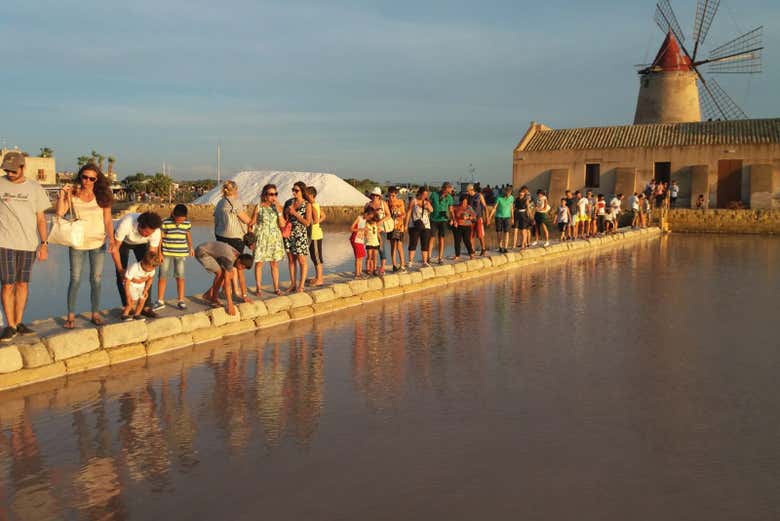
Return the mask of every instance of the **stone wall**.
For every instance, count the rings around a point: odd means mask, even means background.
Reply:
[[[326,215],[326,224],[351,224],[360,212],[363,207],[343,206],[331,206],[322,208]],[[214,205],[205,205],[187,204],[189,219],[194,222],[213,222],[213,217]],[[152,211],[157,213],[164,218],[169,216],[175,204],[150,204],[145,203],[130,205],[124,213]],[[248,213],[252,211],[254,206],[250,205],[246,208]]]
[[[361,305],[384,298],[396,297],[449,284],[460,284],[470,279],[574,255],[581,259],[583,250],[605,249],[661,234],[658,228],[649,229],[622,231],[610,236],[583,241],[555,244],[547,248],[538,248],[424,268],[406,273],[388,274],[381,278],[350,280],[339,278],[328,286],[310,291],[238,304],[237,315],[229,316],[223,308],[189,312],[181,315],[148,320],[112,323],[99,327],[66,330],[57,328],[39,337],[17,337],[19,342],[0,347],[0,391],[19,387],[157,355],[233,335],[258,332],[274,326]]]
[[[668,222],[670,230],[674,232],[738,233],[736,234],[780,234],[780,210],[737,210],[715,209],[701,210],[673,209],[668,212]]]

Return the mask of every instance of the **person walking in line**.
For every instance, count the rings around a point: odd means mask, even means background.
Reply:
[[[597,199],[594,205],[595,209],[593,213],[595,217],[596,226],[594,237],[596,233],[603,234],[605,231],[605,226],[606,204],[605,198],[603,194],[598,194]]]
[[[575,196],[577,200],[577,214],[576,218],[577,222],[577,234],[583,239],[587,239],[589,234],[590,211],[589,206],[589,201],[580,191],[576,191]]]
[[[0,335],[0,342],[10,342],[17,334],[28,335],[35,333],[22,322],[28,295],[28,288],[32,266],[36,258],[44,262],[48,257],[48,232],[44,212],[51,204],[43,188],[37,183],[25,178],[26,157],[20,152],[13,151],[5,154],[1,168],[6,174],[0,178],[0,281],[2,285],[2,306],[6,324]]]
[[[560,234],[560,240],[563,241],[567,240],[567,233],[568,225],[571,219],[571,214],[567,204],[567,200],[565,196],[560,202],[560,206],[557,208],[554,220],[554,224],[557,224]]]
[[[545,241],[543,245],[545,247],[549,246],[549,232],[547,226],[546,226],[548,213],[551,209],[545,192],[541,189],[537,191],[537,195],[534,216],[534,220],[536,225],[535,240],[532,245],[538,244],[541,230]]]
[[[161,225],[162,235],[161,243],[162,253],[162,262],[158,280],[157,301],[153,308],[154,312],[165,307],[164,298],[168,279],[174,274],[177,286],[177,308],[183,310],[187,308],[185,301],[185,261],[188,256],[194,256],[194,252],[191,234],[192,225],[188,218],[188,210],[185,204],[177,204],[173,209],[170,217],[163,220]]]
[[[162,219],[155,212],[145,212],[140,214],[136,213],[129,213],[117,222],[114,233],[116,245],[111,254],[116,270],[116,283],[123,309],[127,304],[124,288],[125,272],[128,266],[129,255],[132,250],[137,262],[141,260],[146,256],[147,250],[159,255],[159,251],[161,240],[161,231]],[[146,307],[143,312],[146,317],[157,318],[156,314],[151,308]]]
[[[307,227],[312,223],[312,210],[304,182],[298,181],[292,186],[293,197],[286,201],[283,211],[285,219],[291,223],[290,237],[283,239],[288,258],[290,274],[290,285],[288,292],[303,292],[308,268],[307,257],[309,253],[309,239]]]
[[[214,307],[218,307],[222,305],[219,299],[220,288],[223,289],[226,300],[226,312],[233,317],[237,311],[233,301],[232,278],[237,276],[241,294],[247,294],[244,270],[251,269],[253,261],[252,255],[240,253],[225,242],[215,241],[210,241],[198,245],[195,250],[195,258],[205,269],[214,275],[213,283],[202,297]]]
[[[473,245],[475,238],[479,240],[480,246],[480,256],[484,256],[486,253],[485,227],[490,224],[489,219],[489,208],[483,194],[475,189],[474,184],[467,184],[466,193],[469,198],[469,203],[476,217],[475,221],[471,228],[471,241]]]
[[[384,275],[386,267],[385,242],[389,242],[389,240],[385,241],[381,234],[384,231],[389,234],[393,229],[393,222],[388,203],[382,197],[382,193],[381,188],[377,186],[369,193],[370,200],[367,205],[374,209],[375,215],[379,217],[380,223],[379,248],[377,251],[379,259],[378,274]]]
[[[619,226],[619,220],[622,213],[622,201],[624,197],[622,193],[617,193],[611,200],[609,205],[612,211],[613,231]]]
[[[597,233],[596,205],[596,198],[595,198],[592,190],[586,190],[586,197],[588,201],[588,237],[595,237]]]
[[[393,186],[388,189],[388,205],[393,222],[393,230],[388,234],[390,246],[390,256],[393,267],[393,272],[402,271],[406,271],[406,266],[405,257],[403,249],[403,238],[405,230],[405,220],[406,208],[403,200],[398,197],[398,188]],[[398,258],[398,264],[396,264],[396,253]]]
[[[502,195],[496,199],[496,203],[494,212],[498,249],[499,253],[507,253],[509,244],[509,234],[512,221],[512,211],[514,200],[511,187],[505,187]]]
[[[515,233],[514,246],[522,249],[527,248],[530,244],[530,239],[532,224],[532,218],[531,213],[532,207],[532,203],[529,191],[527,186],[522,186],[514,204],[516,211],[514,227],[515,227]],[[520,237],[520,244],[518,245],[517,233],[519,229]]]
[[[141,314],[148,299],[155,273],[155,268],[160,264],[159,257],[154,253],[148,250],[143,259],[135,262],[126,270],[124,285],[126,304],[122,311],[121,320],[126,321],[141,318]]]
[[[380,249],[380,226],[381,220],[378,212],[374,209],[373,216],[365,223],[365,247],[367,255],[366,260],[366,274],[376,276],[380,275],[378,267],[378,253]]]
[[[640,195],[643,197],[643,194],[637,194],[639,193],[635,192],[629,199],[629,204],[631,208],[631,212],[632,218],[631,224],[632,228],[638,228],[640,224],[641,220],[641,202]]]
[[[565,193],[566,204],[569,210],[570,219],[568,224],[567,233],[568,239],[573,240],[577,238],[577,206],[577,197],[572,194],[571,190],[566,190]]]
[[[416,197],[410,200],[405,223],[409,233],[409,246],[408,244],[409,257],[408,266],[412,267],[414,263],[414,258],[418,241],[420,242],[420,246],[422,262],[422,267],[429,267],[429,247],[431,236],[431,230],[430,215],[433,210],[433,207],[428,199],[429,195],[429,190],[427,186],[423,186],[418,189]]]
[[[254,252],[256,289],[255,294],[260,297],[262,282],[262,267],[266,261],[270,265],[274,295],[282,295],[279,285],[279,268],[278,263],[285,257],[285,250],[281,230],[286,224],[283,209],[278,202],[278,192],[275,184],[267,184],[261,190],[261,202],[255,209],[252,216],[256,238]]]
[[[461,251],[461,241],[465,246],[470,258],[474,259],[474,251],[471,240],[472,234],[472,228],[477,220],[476,214],[470,205],[468,194],[464,194],[459,197],[459,205],[452,207],[452,228],[454,240],[454,246],[455,254],[453,260],[459,260]]]
[[[103,319],[99,313],[103,271],[107,239],[109,252],[113,253],[117,246],[113,235],[112,209],[113,197],[108,180],[97,165],[89,163],[79,170],[74,185],[65,185],[59,192],[55,210],[57,216],[63,217],[70,211],[80,218],[84,228],[84,241],[80,247],[68,247],[70,274],[67,295],[67,315],[64,325],[66,329],[74,329],[76,302],[84,266],[85,256],[89,261],[91,314],[92,323],[99,326],[103,324]]]
[[[434,239],[438,238],[438,254],[437,263],[442,265],[444,250],[447,224],[452,221],[451,209],[454,204],[453,194],[453,188],[450,182],[444,182],[440,191],[430,194],[430,202],[433,208],[430,219],[432,228],[430,241],[428,245],[428,258],[432,258]]]
[[[369,206],[365,206],[362,214],[356,218],[351,227],[350,243],[353,249],[355,260],[355,268],[354,275],[355,279],[363,278],[363,259],[365,259],[367,254],[365,245],[366,239],[366,230],[368,221],[374,217],[374,209]]]
[[[325,221],[327,216],[316,201],[317,191],[314,186],[307,186],[306,190],[311,204],[312,214],[312,221],[310,229],[310,239],[309,252],[315,268],[315,278],[307,282],[314,286],[321,286],[324,284],[322,244],[323,242],[323,232],[320,224]]]

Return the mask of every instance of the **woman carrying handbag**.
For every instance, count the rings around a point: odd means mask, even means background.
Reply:
[[[76,300],[81,281],[85,257],[89,257],[91,296],[91,321],[96,325],[103,325],[103,320],[99,313],[101,285],[107,240],[110,253],[115,247],[111,209],[113,201],[112,193],[107,179],[95,164],[87,164],[79,170],[74,185],[66,185],[60,190],[56,205],[56,215],[59,220],[69,212],[80,221],[84,239],[69,247],[70,276],[67,300],[68,315],[64,325],[66,329],[74,329]],[[67,227],[62,227],[61,231],[66,231]],[[63,242],[67,242],[67,237],[63,237]]]

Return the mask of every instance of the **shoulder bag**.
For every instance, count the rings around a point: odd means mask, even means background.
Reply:
[[[67,218],[68,211],[63,217],[55,215],[52,221],[52,226],[48,236],[48,242],[54,244],[76,248],[83,246],[85,233],[83,220],[80,219],[73,203],[71,194],[69,191],[67,199],[71,215],[71,219]]]

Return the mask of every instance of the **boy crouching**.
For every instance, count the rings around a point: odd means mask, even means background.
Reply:
[[[226,310],[229,315],[236,315],[236,309],[233,302],[232,287],[234,277],[237,277],[240,287],[241,295],[247,295],[245,275],[245,270],[251,268],[253,264],[253,256],[249,254],[242,254],[226,243],[214,241],[199,244],[195,250],[195,258],[205,269],[215,275],[213,285],[204,293],[203,298],[209,302],[212,306],[217,307],[222,305],[219,299],[220,286],[223,288],[227,303]],[[244,301],[248,301],[248,297],[244,297]]]
[[[143,259],[132,264],[125,272],[124,289],[127,303],[122,312],[121,318],[125,321],[136,319],[140,319],[155,275],[155,269],[160,263],[157,254],[148,250]]]

